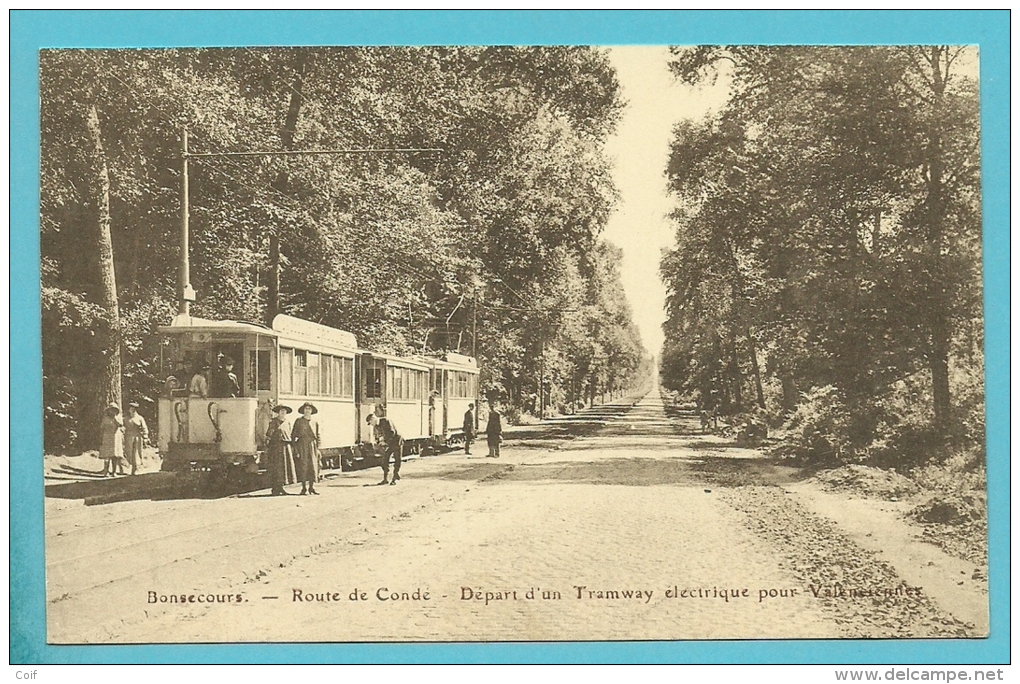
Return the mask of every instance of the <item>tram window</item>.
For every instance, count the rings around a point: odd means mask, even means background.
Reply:
[[[294,376],[293,372],[294,350],[289,348],[280,348],[280,393],[290,394],[294,393]]]
[[[337,382],[334,375],[334,364],[336,357],[329,355],[322,355],[321,360],[321,375],[320,393],[324,396],[335,396],[335,386]]]
[[[389,367],[388,370],[388,396],[393,399],[401,399],[401,380],[400,369]]]
[[[344,358],[341,359],[342,367],[342,382],[340,396],[353,397],[353,387],[354,383],[353,378],[353,359]]]
[[[249,350],[249,366],[247,376],[247,387],[250,392],[259,391],[267,391],[271,389],[271,369],[270,354],[269,350]]]
[[[455,396],[459,398],[469,397],[467,383],[467,374],[462,372],[456,372],[455,375],[456,387]]]
[[[373,367],[365,367],[365,397],[368,399],[378,399],[382,397],[382,369]]]
[[[309,352],[306,354],[307,370],[307,395],[320,395],[320,354]]]
[[[307,352],[303,350],[294,350],[294,382],[293,393],[300,396],[307,395],[307,389],[308,363]]]

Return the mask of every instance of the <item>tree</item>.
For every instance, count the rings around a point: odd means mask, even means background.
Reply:
[[[949,381],[954,347],[965,364],[981,363],[972,352],[980,281],[977,157],[977,98],[974,79],[967,75],[974,54],[955,48],[825,48],[716,47],[674,49],[671,67],[679,79],[693,84],[714,77],[723,63],[733,83],[728,104],[713,119],[677,126],[667,174],[677,198],[677,248],[663,259],[663,275],[669,288],[665,380],[680,389],[704,392],[721,387],[723,368],[730,367],[732,410],[740,410],[747,376],[762,405],[777,397],[773,416],[790,415],[808,389],[832,386],[846,407],[849,438],[856,449],[867,451],[891,425],[891,413],[874,398],[902,392],[900,383],[927,367],[931,411],[927,430],[949,434],[955,431]]]
[[[280,311],[351,331],[368,347],[400,353],[477,349],[488,383],[505,388],[520,409],[539,380],[545,358],[551,394],[563,398],[573,377],[566,351],[579,326],[574,309],[590,307],[592,321],[610,304],[577,298],[601,278],[590,265],[615,199],[603,147],[622,106],[614,73],[603,50],[588,48],[361,48],[47,51],[41,57],[44,344],[47,448],[94,446],[95,436],[80,430],[98,403],[83,387],[94,382],[93,368],[103,352],[92,334],[107,316],[98,271],[83,264],[78,255],[97,253],[88,188],[81,186],[97,149],[79,117],[93,102],[109,179],[109,242],[122,329],[119,347],[125,396],[151,402],[160,385],[158,326],[169,322],[175,308],[180,179],[180,131],[188,130],[192,153],[328,148],[440,149],[440,153],[250,157],[194,157],[189,165],[192,282],[198,292],[194,316],[265,321]],[[631,331],[619,337],[629,312],[613,309],[620,322],[597,333],[617,366],[602,366],[600,384],[619,386],[642,352]],[[617,281],[604,286],[621,298]]]

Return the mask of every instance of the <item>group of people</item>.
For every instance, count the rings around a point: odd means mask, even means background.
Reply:
[[[195,398],[207,398],[211,396],[221,398],[241,397],[241,390],[238,378],[234,370],[235,362],[230,356],[221,356],[217,372],[213,375],[210,389],[210,379],[211,367],[209,363],[203,361],[197,363],[193,373],[189,374],[183,361],[178,361],[175,370],[165,381],[164,390],[165,395],[169,397],[186,395]]]
[[[116,403],[109,404],[104,413],[101,425],[101,439],[99,456],[104,462],[102,477],[113,477],[117,475],[125,475],[125,466],[130,464],[130,474],[135,476],[143,458],[143,449],[149,438],[148,426],[143,416],[138,411],[140,404],[133,402],[128,405],[126,418],[122,418],[120,408]]]
[[[283,486],[299,481],[302,487],[299,495],[318,495],[314,485],[318,480],[320,435],[318,421],[313,417],[319,410],[309,402],[305,402],[298,410],[300,416],[291,424],[288,417],[292,410],[288,405],[278,405],[272,408],[274,414],[267,431],[267,468],[270,479],[272,496],[288,495]]]
[[[316,494],[315,485],[318,479],[320,434],[318,421],[312,417],[319,411],[313,404],[306,402],[297,411],[302,415],[291,424],[288,416],[293,410],[285,405],[278,405],[271,408],[274,414],[267,431],[267,469],[270,478],[271,496],[288,495],[285,486],[296,481],[301,483],[300,495]],[[374,411],[365,416],[372,445],[380,454],[380,463],[383,473],[380,485],[395,485],[401,479],[400,472],[404,450],[404,440],[391,419]],[[489,457],[499,458],[502,439],[502,419],[496,403],[492,402],[486,429]],[[470,455],[470,446],[475,437],[474,404],[472,403],[465,415],[463,427],[466,453]],[[392,458],[392,479],[389,473]]]
[[[485,433],[488,449],[487,457],[500,458],[500,445],[502,441],[502,417],[497,402],[491,401]],[[475,412],[475,403],[470,403],[464,417],[462,427],[464,438],[465,455],[471,455],[471,445],[475,440],[476,435]]]

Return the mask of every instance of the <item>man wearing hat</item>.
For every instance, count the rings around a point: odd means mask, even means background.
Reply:
[[[136,402],[130,402],[128,406],[127,418],[124,422],[124,437],[126,458],[131,467],[131,475],[135,475],[142,459],[143,453],[143,447],[148,438],[148,431],[147,424],[143,416],[138,411],[140,405]]]
[[[284,485],[294,483],[294,466],[291,451],[292,433],[291,424],[288,415],[293,411],[289,406],[277,405],[272,410],[275,415],[270,422],[267,432],[267,468],[272,489],[271,496],[287,495]]]
[[[292,433],[298,479],[302,486],[301,495],[309,494],[317,495],[314,485],[318,478],[319,458],[318,448],[320,440],[318,421],[311,417],[317,413],[317,408],[309,402],[305,402],[298,410],[301,416],[295,420]]]
[[[465,455],[471,455],[471,445],[475,438],[475,430],[474,403],[469,403],[466,413],[464,414],[462,427],[463,428]]]
[[[217,396],[232,398],[241,396],[241,392],[237,375],[233,372],[234,364],[234,360],[229,356],[224,356],[221,360],[221,367],[217,375],[217,380],[215,385]]]
[[[399,472],[401,464],[404,441],[390,420],[384,416],[380,417],[370,412],[365,421],[372,427],[377,442],[381,442],[382,448],[381,465],[384,475],[383,480],[378,484],[388,484],[395,485],[400,478]],[[392,455],[394,459],[393,479],[389,481],[389,460]]]

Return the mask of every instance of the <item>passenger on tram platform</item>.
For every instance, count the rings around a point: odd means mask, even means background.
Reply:
[[[188,387],[188,376],[184,361],[178,361],[173,372],[166,379],[164,385],[164,395],[170,398],[180,395],[182,391],[187,391]]]
[[[191,397],[196,397],[207,398],[209,395],[209,386],[207,376],[211,366],[207,363],[202,363],[191,379],[189,386],[189,393]]]
[[[224,356],[221,361],[221,367],[217,375],[216,383],[214,385],[216,396],[221,397],[232,398],[239,397],[241,393],[239,382],[237,376],[233,371],[234,365],[234,360],[228,356]]]

